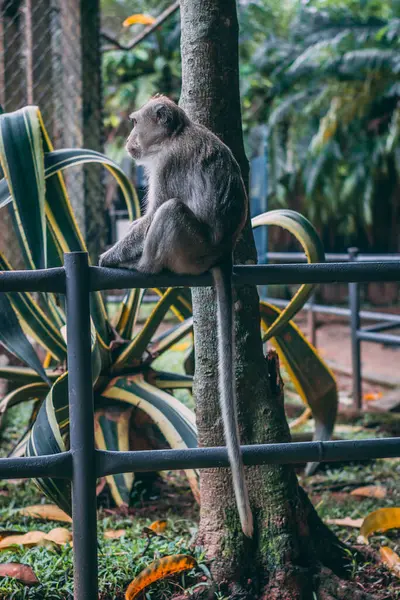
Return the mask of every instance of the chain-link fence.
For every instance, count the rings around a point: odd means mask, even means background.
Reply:
[[[100,15],[99,0],[0,0],[0,103],[5,111],[10,112],[29,104],[39,105],[46,127],[55,148],[86,147],[102,151],[103,128],[102,123],[100,34],[99,27]],[[104,245],[104,194],[100,169],[95,167],[74,169],[64,173],[73,208],[94,255]],[[1,245],[5,247],[7,234],[3,232]],[[2,217],[4,224],[7,216]]]

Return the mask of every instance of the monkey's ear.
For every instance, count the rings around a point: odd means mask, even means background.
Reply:
[[[157,104],[155,107],[155,116],[158,123],[166,125],[169,121],[170,120],[170,116],[168,108],[163,104]]]

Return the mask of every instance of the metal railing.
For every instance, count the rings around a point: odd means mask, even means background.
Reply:
[[[225,467],[229,465],[225,447],[123,452],[100,451],[95,449],[94,436],[94,411],[92,381],[89,294],[96,290],[153,287],[195,287],[212,285],[212,279],[209,273],[199,276],[180,276],[172,274],[148,275],[125,270],[115,270],[89,266],[87,254],[83,252],[65,254],[65,267],[33,271],[0,272],[0,292],[39,291],[65,294],[67,304],[68,374],[70,425],[70,450],[56,455],[46,456],[0,459],[0,478],[21,478],[46,477],[67,478],[72,480],[72,507],[74,551],[74,600],[92,600],[98,596],[96,505],[96,478],[123,472]],[[233,284],[271,285],[275,284],[392,281],[400,281],[400,260],[390,263],[336,263],[326,264],[237,266],[233,267]],[[244,464],[249,465],[354,460],[400,456],[400,437],[351,441],[306,442],[242,446]]]
[[[350,321],[351,354],[352,362],[352,396],[354,409],[359,411],[362,407],[362,379],[361,342],[366,341],[395,346],[400,346],[400,336],[382,333],[384,331],[400,328],[400,315],[391,314],[374,311],[361,311],[360,306],[360,293],[359,282],[349,282],[348,309],[340,307],[315,304],[313,294],[310,299],[302,308],[308,312],[308,335],[311,342],[316,348],[316,337],[315,313],[327,314],[348,317]],[[349,262],[380,262],[391,263],[400,261],[400,254],[360,254],[357,248],[349,248],[347,253],[325,254],[326,262],[344,261]],[[270,260],[278,260],[282,262],[306,262],[307,258],[304,253],[276,252],[270,252],[265,256]],[[278,307],[285,307],[290,301],[266,297],[267,301],[274,304]],[[361,327],[361,320],[379,321],[372,325]]]

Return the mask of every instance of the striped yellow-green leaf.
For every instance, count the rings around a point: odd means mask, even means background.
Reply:
[[[122,349],[119,355],[113,365],[113,371],[117,372],[129,366],[139,364],[146,349],[154,334],[171,306],[179,295],[179,288],[170,288],[161,298],[140,331],[128,345]]]
[[[131,339],[132,337],[133,331],[136,324],[140,309],[142,299],[145,292],[144,288],[139,290],[130,290],[125,296],[121,304],[118,316],[117,317],[115,327],[119,335],[124,339]]]
[[[143,372],[131,376],[114,378],[102,393],[102,398],[117,400],[134,406],[141,410],[149,416],[159,429],[171,448],[192,448],[197,447],[197,433],[194,414],[174,397],[146,381]],[[186,474],[190,485],[196,499],[199,500],[199,493],[198,474],[192,470],[187,470]]]
[[[7,293],[7,295],[22,324],[24,331],[29,334],[58,361],[63,361],[66,357],[66,345],[59,330],[54,323],[44,312],[38,304],[33,298],[31,294],[25,292]],[[13,270],[4,257],[0,252],[0,270],[5,271]]]
[[[4,379],[9,381],[13,381],[14,383],[23,385],[27,385],[31,383],[37,383],[42,381],[42,378],[38,375],[34,369],[28,367],[8,366],[2,366],[0,369],[0,379]],[[45,372],[48,379],[53,383],[57,380],[61,373],[53,370],[54,369],[45,369]]]
[[[150,341],[147,347],[147,351],[153,356],[155,357],[165,352],[180,341],[182,339],[193,332],[193,318],[189,318],[164,332],[156,338]]]
[[[15,215],[20,227],[20,232],[28,259],[30,268],[46,268],[46,262],[45,201],[44,153],[39,121],[39,116],[37,107],[28,106],[13,113],[6,113],[0,116],[0,161],[9,189],[14,201]]]
[[[35,383],[31,383],[13,390],[4,396],[0,403],[0,427],[1,427],[5,413],[9,409],[22,403],[34,400],[41,400],[49,393],[49,386],[43,382],[37,382]]]
[[[146,375],[146,379],[151,383],[160,389],[170,390],[181,389],[187,389],[192,390],[193,386],[193,376],[177,373],[173,373],[158,371],[149,371]]]
[[[51,455],[68,450],[69,443],[69,417],[68,394],[68,372],[64,372],[56,381],[41,406],[34,424],[25,443],[25,452],[27,456]],[[71,515],[70,481],[46,478],[37,480],[38,485],[50,499],[66,512]],[[96,382],[100,374],[102,365],[98,339],[94,328],[92,325],[91,336],[92,368],[92,382]]]
[[[21,328],[19,321],[9,300],[6,294],[0,292],[0,343],[4,345],[10,352],[16,356],[34,370],[44,381],[50,385],[50,383],[38,357],[34,349]]]
[[[270,211],[252,218],[252,228],[268,225],[275,225],[283,228],[293,234],[302,246],[306,255],[308,262],[324,262],[325,258],[324,251],[319,237],[314,227],[305,217],[294,211],[286,209],[284,209]],[[299,311],[310,296],[315,286],[312,284],[303,284],[298,290],[286,308],[279,313],[275,322],[271,324],[267,335],[268,339],[277,335],[284,328],[286,323]]]
[[[129,451],[129,428],[133,407],[128,407],[119,405],[110,405],[105,408],[99,408],[95,413],[95,440],[97,448],[101,450],[116,451]],[[108,475],[106,478],[114,500],[117,506],[129,505],[130,494],[134,479],[133,473],[122,473],[124,474]]]
[[[272,342],[278,352],[280,359],[285,366],[300,396],[306,405],[310,407],[315,421],[315,427],[314,440],[328,440],[332,434],[336,418],[338,402],[338,395],[337,386],[334,375],[318,354],[314,347],[308,342],[299,329],[293,322],[288,322],[281,330],[279,334],[275,336]],[[272,323],[279,317],[280,311],[276,307],[261,301],[260,306],[262,326],[264,332],[263,341],[266,339]]]
[[[61,171],[68,167],[89,163],[99,163],[104,165],[116,179],[120,186],[127,205],[130,218],[134,219],[140,215],[139,204],[134,188],[122,170],[112,161],[99,153],[89,150],[71,149],[54,152],[51,142],[43,124],[40,112],[37,107],[29,107],[0,117],[0,151],[2,164],[7,178],[0,183],[0,207],[5,205],[12,196],[15,216],[18,232],[29,267],[33,268],[46,264],[48,244],[52,266],[62,263],[62,253],[68,251],[85,250],[85,245],[72,211]],[[93,293],[91,300],[91,313],[102,345],[107,347],[111,337],[111,332],[108,326],[105,308],[100,293]],[[27,169],[20,181],[17,172],[21,167],[20,158],[25,156],[31,168]],[[131,291],[131,296],[139,295],[139,291]],[[24,192],[27,188],[32,189],[31,195]],[[31,217],[29,210],[32,206],[34,213]]]

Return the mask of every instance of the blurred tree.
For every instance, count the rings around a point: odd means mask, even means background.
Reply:
[[[320,230],[327,250],[341,250],[351,243],[365,250],[396,251],[400,249],[398,226],[400,219],[400,150],[399,146],[400,114],[400,52],[400,0],[238,0],[241,98],[246,150],[250,154],[249,133],[256,125],[269,123],[270,207],[289,206],[303,212]],[[132,51],[116,50],[105,44],[103,67],[106,109],[107,150],[118,160],[124,153],[123,145],[129,126],[126,118],[130,110],[156,92],[166,93],[175,99],[179,98],[181,82],[180,34],[179,13],[176,13]],[[137,12],[158,16],[172,1],[138,0],[102,0],[104,31],[126,44],[144,26],[122,27],[123,20],[132,13]]]
[[[261,105],[269,124],[270,192],[276,205],[297,205],[323,233],[326,250],[341,249],[351,242],[363,249],[383,252],[399,250],[398,227],[400,220],[400,149],[399,145],[400,123],[400,2],[358,2],[352,1],[311,0],[298,6],[285,34],[268,39],[251,57],[251,66],[269,80],[269,88]]]

